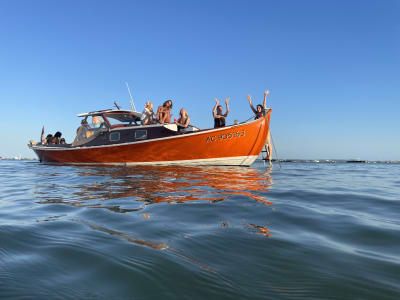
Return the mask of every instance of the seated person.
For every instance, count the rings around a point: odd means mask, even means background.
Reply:
[[[224,127],[225,125],[225,119],[228,115],[229,111],[229,107],[228,103],[229,101],[229,97],[225,99],[226,108],[226,112],[227,113],[223,114],[223,109],[221,105],[218,105],[219,101],[216,97],[215,101],[216,103],[214,107],[212,112],[214,119],[214,128]]]
[[[141,115],[141,121],[143,125],[147,125],[152,124],[155,122],[154,119],[153,105],[151,102],[147,101],[145,104],[145,107]]]
[[[52,134],[48,134],[44,140],[44,143],[42,144],[47,145],[53,144],[53,136]]]
[[[179,132],[180,131],[182,131],[189,126],[190,121],[190,117],[189,117],[187,112],[186,109],[182,108],[180,111],[180,116],[178,120],[174,120],[174,123],[177,124]]]
[[[80,127],[78,127],[77,131],[77,135],[75,140],[78,141],[84,139],[85,139],[91,136],[92,132],[90,132],[90,127],[88,123],[86,118],[82,120],[81,123]]]
[[[72,144],[74,146],[78,144],[82,144],[86,140],[92,137],[97,131],[97,133],[101,131],[97,128],[92,129],[89,125],[87,121],[87,117],[85,117],[81,122],[80,128],[79,126],[77,129],[77,133],[75,138]]]
[[[96,116],[92,116],[92,128],[100,128],[103,122],[101,118],[102,117]]]
[[[60,140],[60,144],[66,144],[66,142],[64,138],[61,138]]]
[[[254,109],[253,105],[252,104],[252,100],[250,95],[247,95],[250,107],[255,114],[255,119],[261,118],[262,117],[266,115],[267,110],[266,99],[269,92],[267,89],[264,93],[264,101],[263,106],[260,104],[257,105],[257,109]]]
[[[56,144],[60,144],[60,142],[62,134],[61,132],[57,131],[54,136],[53,139],[53,143]]]
[[[172,107],[172,100],[168,100],[164,102],[162,106],[159,106],[157,112],[156,117],[156,121],[162,124],[171,122],[171,112],[170,114]]]

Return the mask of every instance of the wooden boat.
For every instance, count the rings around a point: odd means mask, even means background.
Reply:
[[[250,166],[256,159],[262,150],[268,134],[271,108],[263,118],[225,127],[200,130],[195,127],[191,126],[183,131],[179,130],[176,124],[162,124],[140,125],[140,113],[127,110],[110,110],[98,111],[77,115],[83,118],[82,124],[77,131],[77,136],[72,144],[55,144],[47,145],[32,143],[28,145],[36,154],[41,162],[77,164],[137,165],[168,165],[172,164],[191,165],[223,165]],[[87,123],[88,117],[92,117],[92,124]]]

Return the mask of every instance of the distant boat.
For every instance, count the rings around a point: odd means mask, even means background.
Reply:
[[[81,164],[137,165],[179,164],[184,165],[221,165],[250,166],[256,159],[264,147],[269,129],[270,114],[271,116],[271,108],[264,117],[251,121],[219,128],[213,128],[201,130],[193,126],[182,131],[179,130],[176,124],[162,124],[140,125],[140,113],[127,110],[110,110],[98,111],[77,115],[85,119],[77,132],[77,136],[72,144],[55,144],[45,145],[32,143],[28,145],[36,154],[41,162]],[[97,125],[90,126],[86,121],[88,117],[96,118]]]
[[[367,161],[366,160],[352,159],[350,160],[345,161],[348,163],[366,163]]]

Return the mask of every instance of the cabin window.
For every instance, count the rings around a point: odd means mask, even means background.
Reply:
[[[115,141],[119,141],[120,139],[120,132],[112,132],[109,137],[110,141],[115,142]]]
[[[135,133],[135,139],[138,140],[142,140],[147,139],[147,130],[136,130]]]

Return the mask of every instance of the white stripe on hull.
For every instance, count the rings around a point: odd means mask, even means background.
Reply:
[[[60,164],[91,165],[113,165],[120,166],[153,165],[177,165],[198,166],[202,165],[227,166],[249,166],[255,161],[258,156],[254,155],[252,156],[226,157],[222,158],[200,159],[186,160],[162,161],[146,162],[139,162],[117,163],[70,163],[60,162]]]

